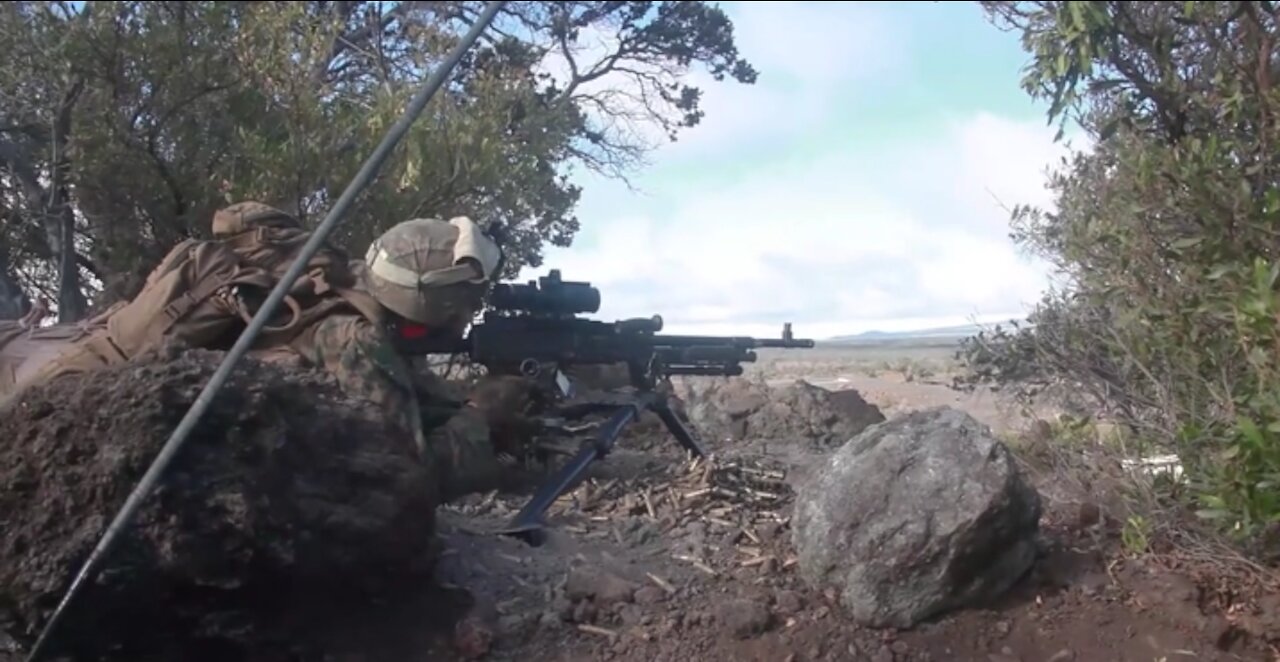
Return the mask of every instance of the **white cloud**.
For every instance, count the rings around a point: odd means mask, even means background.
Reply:
[[[792,142],[814,146],[819,130],[836,141],[857,117],[845,100],[927,75],[911,57],[925,39],[877,3],[849,3],[821,8],[815,3],[738,2],[730,11],[740,52],[761,71],[756,86],[714,81],[700,72],[689,79],[702,88],[706,123],[683,133],[679,143],[664,147],[649,176],[671,166],[725,168],[701,188],[644,183],[644,199],[600,181],[588,183],[592,217],[572,249],[547,249],[544,268],[524,272],[523,280],[545,274],[546,268],[559,268],[567,280],[589,280],[603,291],[599,320],[664,315],[668,332],[775,335],[788,320],[800,336],[820,338],[872,329],[895,330],[1004,319],[1024,312],[1048,284],[1048,266],[1019,255],[1008,236],[1008,208],[1018,204],[1050,205],[1044,170],[1066,153],[1043,121],[1018,121],[990,113],[965,114],[939,126],[940,107],[919,114],[908,140],[865,139],[862,150],[815,156],[789,148]],[[602,79],[602,89],[618,85],[618,79]],[[725,182],[731,171],[746,174]],[[899,129],[905,118],[890,118]]]
[[[887,14],[875,5],[849,3],[822,7],[816,2],[759,2],[737,3],[730,12],[739,53],[756,68],[760,76],[753,86],[727,80],[719,83],[700,71],[689,79],[704,92],[701,105],[707,116],[703,124],[683,131],[676,143],[664,149],[663,159],[667,161],[699,157],[745,144],[796,138],[836,110],[835,96],[849,84],[898,72],[909,62],[909,47],[902,31],[893,29]]]
[[[953,124],[944,135],[920,135],[918,144],[897,146],[880,154],[835,155],[799,164],[762,165],[738,181],[672,201],[675,211],[660,217],[630,214],[595,219],[598,240],[593,246],[548,251],[546,265],[561,269],[566,279],[589,280],[602,289],[604,302],[598,318],[609,319],[662,314],[670,332],[777,334],[785,320],[793,322],[797,334],[816,338],[874,328],[918,327],[1017,314],[1038,298],[1048,279],[1045,266],[1018,256],[1007,236],[1007,214],[986,190],[991,189],[1005,205],[1049,203],[1043,170],[1063,152],[1043,123],[1022,123],[984,114]]]
[[[583,85],[580,92],[607,99],[608,114],[588,106],[590,116],[647,144],[663,147],[662,158],[665,162],[702,156],[731,146],[797,136],[833,111],[833,99],[842,86],[874,76],[890,75],[902,68],[909,58],[908,43],[901,31],[894,31],[883,8],[853,3],[823,8],[816,2],[739,2],[729,11],[740,55],[753,64],[760,75],[755,85],[745,85],[729,78],[718,82],[697,67],[681,79],[668,80],[693,85],[702,91],[701,105],[706,121],[690,129],[682,129],[675,144],[645,115],[640,85],[624,74],[610,74]],[[617,37],[590,26],[581,32],[578,48],[571,55],[581,72],[589,71],[617,48]],[[541,67],[562,83],[570,79],[570,63],[561,53],[552,50]]]
[[[762,72],[762,79],[779,78],[816,84],[842,83],[870,74],[891,71],[906,58],[909,49],[902,31],[893,29],[889,16],[873,5],[852,3],[835,5],[816,2],[774,2],[756,1],[741,3],[731,12],[736,42],[742,55]]]

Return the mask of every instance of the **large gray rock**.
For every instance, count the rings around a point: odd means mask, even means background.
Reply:
[[[675,383],[676,393],[682,402],[688,418],[707,440],[735,442],[747,440],[805,441],[818,448],[830,448],[843,443],[869,426],[886,420],[879,409],[866,401],[854,390],[832,392],[799,380],[784,387],[771,387],[761,382],[740,378],[707,379],[691,378]]]
[[[798,492],[792,525],[800,572],[805,581],[819,590],[835,589],[843,606],[858,623],[871,626],[909,628],[935,615],[995,598],[1008,590],[1029,569],[1035,557],[1035,539],[1041,513],[1040,495],[1025,480],[1008,450],[986,427],[966,414],[945,406],[909,414],[870,428],[830,456]]]

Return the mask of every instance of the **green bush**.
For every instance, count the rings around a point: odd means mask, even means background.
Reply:
[[[1198,513],[1243,536],[1280,521],[1280,311],[1276,288],[1280,267],[1279,97],[1272,79],[1280,79],[1276,9],[1264,2],[981,2],[995,24],[1020,31],[1032,57],[1023,82],[1030,95],[1050,102],[1049,121],[1077,125],[1092,139],[1092,150],[1069,158],[1051,177],[1056,210],[1014,209],[1014,239],[1048,259],[1060,271],[1066,286],[1047,295],[1030,318],[1030,326],[972,337],[962,349],[970,383],[996,384],[1029,398],[1053,388],[1115,420],[1148,443],[1174,451],[1181,457]]]

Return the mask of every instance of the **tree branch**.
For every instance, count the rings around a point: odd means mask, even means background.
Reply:
[[[57,247],[57,254],[59,261],[59,297],[58,302],[59,322],[64,323],[79,321],[88,307],[82,291],[74,241],[75,231],[75,215],[71,205],[68,182],[71,163],[67,150],[72,129],[72,112],[85,87],[84,77],[78,77],[64,94],[59,106],[54,126],[53,147],[53,164],[50,191],[46,212],[50,223],[50,244]],[[57,239],[52,241],[55,231]]]
[[[11,273],[7,260],[3,253],[0,253],[0,320],[12,320],[19,319],[27,313],[31,305],[31,301]]]

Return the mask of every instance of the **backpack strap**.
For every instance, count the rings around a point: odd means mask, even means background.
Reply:
[[[206,279],[198,282],[192,287],[164,306],[160,311],[164,318],[159,327],[160,333],[164,334],[171,329],[173,325],[185,318],[191,311],[224,288],[237,283],[236,274],[232,273],[225,277]]]
[[[264,325],[261,331],[262,336],[277,334],[293,331],[304,319],[304,313],[296,298],[286,294],[282,302],[290,312],[290,318],[289,323],[281,326]],[[236,296],[233,303],[240,318],[247,326],[252,322],[252,318],[256,311],[251,311],[249,307],[240,296]]]

